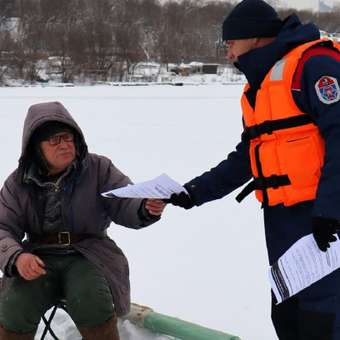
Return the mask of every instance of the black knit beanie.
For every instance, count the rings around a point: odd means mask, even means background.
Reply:
[[[273,8],[263,0],[243,0],[236,6],[234,8],[226,18],[223,23],[223,41],[254,38],[257,37],[276,37],[282,26],[282,22],[274,8]]]
[[[73,132],[73,129],[68,125],[64,123],[57,121],[50,121],[45,123],[40,126],[35,130],[33,135],[32,138],[33,143],[36,144],[40,143],[42,141],[46,140],[50,137],[58,133],[64,132],[68,131]]]

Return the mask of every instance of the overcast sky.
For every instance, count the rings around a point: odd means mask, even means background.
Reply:
[[[318,3],[319,5],[319,0],[277,0],[279,4],[280,3],[283,4],[288,7],[299,9],[311,9],[315,11],[319,9]],[[323,2],[329,6],[333,6],[334,3],[339,4],[340,0],[322,0]],[[160,0],[161,4],[169,0]],[[237,4],[241,0],[234,0]],[[232,0],[219,0],[222,1],[232,1]],[[182,1],[180,0],[175,0],[178,1]]]
[[[297,0],[299,1],[293,0],[285,0],[281,2],[285,2],[287,5],[287,6],[298,9],[307,8],[311,8],[315,10],[317,9],[318,0]]]
[[[278,2],[287,6],[288,7],[299,9],[307,9],[318,10],[318,6],[319,0],[277,0]],[[331,6],[335,3],[339,3],[340,1],[340,0],[323,0],[324,3],[330,6]],[[240,2],[240,0],[233,0],[236,2]],[[222,1],[231,1],[229,0],[219,0]],[[162,2],[167,1],[165,0],[161,0]]]
[[[287,4],[287,6],[298,9],[310,9],[317,10],[318,8],[318,0],[297,0],[299,1],[293,0],[282,0],[282,2]],[[334,2],[331,0],[327,0],[329,1],[323,1],[327,4],[331,4]]]

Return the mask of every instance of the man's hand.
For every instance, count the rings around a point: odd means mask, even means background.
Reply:
[[[24,279],[29,281],[32,280],[36,279],[42,275],[46,274],[45,268],[45,264],[44,263],[39,257],[29,253],[21,253],[16,260],[15,264],[19,273]]]
[[[179,194],[172,194],[170,198],[171,199],[165,200],[165,202],[173,204],[174,206],[178,206],[183,208],[186,209],[191,209],[194,205],[194,203],[189,195],[184,192],[180,192]]]
[[[166,205],[162,200],[158,199],[147,199],[145,202],[145,208],[148,212],[151,215],[156,216],[160,216],[162,213]]]
[[[334,235],[340,228],[340,222],[336,220],[332,219],[324,218],[320,217],[317,217],[313,218],[313,223],[312,227],[313,233],[314,238],[318,246],[321,251],[326,252],[328,247],[330,247],[330,242],[333,242],[337,240],[336,236]]]

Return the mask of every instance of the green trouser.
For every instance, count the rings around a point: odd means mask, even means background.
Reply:
[[[77,326],[78,327],[93,327],[102,324],[114,315],[112,296],[107,281],[103,276],[86,258],[79,254],[73,254],[69,255],[50,255],[40,256],[46,266],[47,274],[31,281],[27,281],[20,277],[13,278],[2,294],[0,301],[0,324],[7,330],[18,333],[26,333],[35,332],[42,316],[46,311],[57,303],[62,298],[66,300],[67,311]]]

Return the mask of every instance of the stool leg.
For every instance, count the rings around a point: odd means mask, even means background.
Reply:
[[[53,338],[53,339],[58,340],[58,338],[55,334],[51,327],[51,323],[56,313],[58,307],[56,304],[53,309],[48,319],[48,320],[44,317],[46,316],[42,316],[42,319],[45,324],[45,328],[40,339],[40,340],[44,340],[48,332],[50,333]]]

